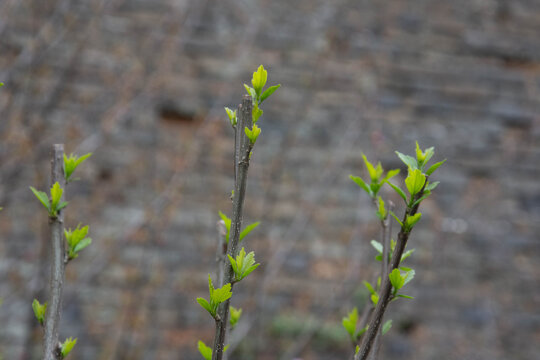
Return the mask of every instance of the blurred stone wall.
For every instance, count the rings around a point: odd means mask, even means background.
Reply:
[[[263,221],[244,245],[255,251],[262,267],[236,288],[232,304],[243,307],[245,316],[231,341],[238,344],[231,359],[333,359],[349,357],[350,349],[340,320],[354,305],[361,307],[367,295],[360,281],[372,278],[378,268],[369,241],[378,235],[377,222],[369,200],[348,178],[349,174],[365,175],[361,153],[373,160],[380,159],[385,168],[402,167],[393,150],[412,153],[416,139],[423,147],[436,146],[436,160],[449,159],[433,178],[442,182],[433,196],[421,206],[425,215],[413,233],[409,246],[417,250],[407,263],[417,271],[407,293],[417,299],[393,303],[387,316],[395,322],[383,345],[383,359],[535,359],[540,338],[539,292],[540,146],[540,4],[533,0],[375,1],[329,0],[196,0],[3,0],[0,4],[0,80],[7,84],[0,91],[0,266],[0,351],[6,359],[39,359],[41,335],[29,305],[34,297],[44,300],[47,270],[47,218],[27,186],[47,187],[50,144],[64,142],[68,152],[95,153],[77,173],[81,180],[69,186],[66,225],[89,224],[94,242],[67,270],[61,336],[79,337],[73,358],[85,360],[198,359],[196,340],[212,343],[213,323],[194,300],[207,294],[207,272],[214,273],[217,211],[231,212],[228,198],[232,185],[232,132],[222,107],[238,104],[252,71],[261,63],[269,70],[269,83],[283,85],[264,105],[262,133],[255,150],[248,182],[245,222]]]

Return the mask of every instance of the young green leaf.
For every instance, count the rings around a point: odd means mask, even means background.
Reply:
[[[252,123],[255,124],[262,115],[263,114],[263,110],[258,107],[257,103],[256,102],[253,106],[252,113]]]
[[[410,282],[414,277],[415,275],[415,271],[411,269],[412,270],[407,271],[405,275],[403,277],[403,286]]]
[[[62,358],[63,359],[68,356],[69,353],[71,352],[77,341],[77,338],[73,339],[72,337],[68,338],[60,345],[61,354]]]
[[[211,296],[211,301],[216,304],[219,304],[229,299],[232,295],[231,288],[231,284],[229,283],[227,284],[226,284],[222,287],[214,290],[212,295]]]
[[[63,201],[62,203],[57,206],[56,210],[58,211],[64,208],[68,205],[68,202],[67,201]]]
[[[356,337],[358,338],[362,335],[368,330],[369,326],[370,325],[366,325],[365,327],[361,329],[357,332]],[[358,351],[358,345],[356,351],[357,353]]]
[[[379,195],[378,198],[378,209],[376,213],[380,220],[385,220],[387,216],[387,212],[385,208],[385,204],[383,200]]]
[[[69,260],[73,259],[77,257],[79,252],[92,243],[92,239],[87,237],[89,230],[89,226],[85,226],[81,228],[80,224],[73,230],[69,229],[64,231],[64,235],[68,246],[68,258]]]
[[[232,127],[236,126],[237,121],[237,117],[236,110],[234,111],[227,107],[225,107],[225,110],[227,114]]]
[[[231,328],[234,328],[238,322],[242,314],[242,309],[240,308],[235,308],[232,306],[229,307],[230,314],[230,318],[229,323],[230,321]]]
[[[416,249],[411,249],[402,254],[401,259],[400,261],[402,262],[411,255],[412,255],[412,254],[415,250]]]
[[[205,298],[199,297],[196,300],[199,304],[200,305],[209,312],[211,316],[215,318],[216,315],[210,304]]]
[[[252,99],[256,99],[257,97],[257,95],[255,89],[252,88],[246,84],[244,84],[244,86],[247,92],[252,98]]]
[[[70,154],[68,158],[64,153],[64,175],[66,182],[66,183],[70,181],[71,181],[71,176],[78,166],[92,155],[92,153],[88,153],[80,157],[75,156],[77,155]]]
[[[368,290],[371,294],[376,294],[376,292],[372,285],[369,282],[365,281],[363,283],[364,285]]]
[[[242,280],[258,267],[261,264],[255,264],[254,253],[253,251],[246,255],[245,249],[243,247],[239,253],[234,260],[229,254],[228,257],[232,267],[235,274],[235,281],[237,282]]]
[[[245,229],[241,232],[239,237],[239,241],[242,241],[245,237],[246,236],[257,227],[259,226],[260,222],[255,222],[245,227]]]
[[[31,191],[33,192],[36,197],[43,205],[50,213],[51,207],[50,202],[48,197],[46,193],[41,191],[36,190],[36,189],[31,186],[30,187]]]
[[[371,179],[371,183],[378,182],[380,177],[382,174],[383,170],[380,161],[375,168],[369,161],[368,161],[366,156],[363,153],[362,156],[369,174]]]
[[[373,182],[370,184],[370,188],[373,194],[377,194],[382,186],[383,186],[383,183],[377,182]]]
[[[357,338],[356,337],[356,328],[358,320],[358,311],[356,307],[354,307],[352,311],[345,317],[343,317],[342,322],[342,324],[345,329],[349,334],[352,341],[356,342]]]
[[[383,179],[383,182],[388,180],[394,177],[400,173],[400,169],[392,169],[394,170],[389,170],[386,175]]]
[[[366,192],[371,197],[375,196],[374,195],[370,187],[370,186],[367,185],[362,178],[351,175],[350,174],[350,179],[352,180]]]
[[[418,169],[418,165],[416,160],[412,157],[401,153],[397,151],[395,152],[402,161],[404,163],[409,167],[413,169]]]
[[[263,102],[265,100],[271,95],[279,88],[281,87],[281,83],[277,85],[271,86],[264,91],[261,96],[259,102],[259,104]]]
[[[442,165],[446,160],[446,159],[444,160],[436,163],[429,167],[430,168],[426,171],[426,175],[430,175]]]
[[[396,291],[402,288],[404,284],[404,278],[402,277],[399,269],[395,269],[389,274],[389,278],[392,285]]]
[[[231,285],[229,282],[220,288],[216,289],[214,288],[210,274],[209,273],[208,278],[210,301],[200,297],[196,301],[205,309],[209,312],[212,317],[215,318],[217,310],[219,304],[229,299],[232,295],[231,289]]]
[[[370,297],[374,307],[375,306],[376,306],[378,302],[379,298],[379,295],[376,293],[371,294],[371,297]]]
[[[375,240],[371,240],[371,245],[380,253],[384,252],[383,251],[383,245],[379,242]]]
[[[434,149],[433,147],[429,148],[424,151],[421,150],[419,146],[418,142],[416,142],[416,152],[418,167],[422,170],[424,165],[427,163],[434,154]]]
[[[420,203],[428,197],[431,193],[432,192],[428,190],[424,190],[423,195],[418,199],[412,203],[413,204],[409,206],[412,207],[413,207]]]
[[[208,347],[205,343],[199,340],[198,343],[198,349],[201,354],[205,360],[211,360],[212,358],[212,348]]]
[[[75,255],[76,254],[88,246],[92,243],[92,239],[90,238],[86,238],[82,240],[75,246],[74,251]]]
[[[382,329],[382,335],[384,335],[391,329],[392,325],[392,320],[389,320],[385,322]]]
[[[42,326],[43,325],[45,317],[47,306],[47,302],[43,303],[45,304],[40,304],[38,300],[34,299],[32,303],[32,307],[36,318],[39,322]]]
[[[253,74],[252,81],[252,85],[255,90],[257,96],[257,100],[260,97],[261,91],[266,84],[267,80],[267,72],[264,68],[263,65],[260,65],[257,70]]]
[[[50,191],[51,197],[51,211],[55,216],[59,208],[60,202],[63,192],[63,190],[58,182],[54,182],[56,183],[51,187]]]
[[[261,132],[261,129],[255,124],[254,123],[253,128],[251,131],[248,127],[245,127],[245,131],[246,135],[249,139],[251,143],[251,144],[255,144],[256,141]]]
[[[401,227],[403,227],[403,223],[400,220],[395,214],[395,213],[391,211],[389,212],[392,217],[394,217],[394,219],[398,222]],[[392,251],[394,250],[392,249],[391,249]]]
[[[426,180],[426,176],[418,169],[409,168],[407,177],[405,180],[406,186],[408,190],[411,195],[411,199],[415,195],[422,190],[423,187]]]
[[[395,185],[389,181],[386,181],[387,184],[393,188],[400,197],[402,197],[405,202],[407,202],[407,198],[404,192],[401,188],[396,185]]]
[[[426,191],[431,191],[435,189],[440,182],[438,181],[436,181],[432,183],[428,182],[428,183],[425,188]]]
[[[416,214],[411,216],[407,216],[405,223],[405,227],[408,233],[409,232],[410,232],[414,226],[421,218],[422,214],[420,213],[416,213]]]
[[[408,299],[414,299],[414,297],[402,294],[398,294],[395,296]]]

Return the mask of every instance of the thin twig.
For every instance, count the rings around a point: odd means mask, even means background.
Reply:
[[[233,200],[233,209],[227,254],[234,258],[237,254],[242,222],[243,209],[247,180],[247,176],[252,145],[244,132],[244,127],[252,128],[252,100],[250,96],[244,96],[242,104],[238,109],[238,122],[235,128],[236,134],[236,139],[240,138],[239,146],[236,146],[235,152],[240,151],[239,157],[235,154],[235,162],[238,158],[238,173],[235,182],[235,186]],[[223,351],[228,320],[230,299],[220,304],[216,321],[216,327],[213,350],[212,360],[221,360],[223,356]],[[235,274],[230,263],[225,269],[225,276],[224,283],[233,285],[234,276]]]
[[[45,326],[44,339],[44,360],[57,360],[61,358],[58,336],[58,330],[61,314],[61,307],[65,267],[64,260],[64,255],[65,251],[63,242],[64,222],[63,210],[59,210],[56,217],[50,219],[52,259],[51,264],[50,294],[44,326]],[[52,184],[58,182],[65,189],[64,170],[63,166],[64,144],[55,144],[53,147],[51,163],[51,180]]]
[[[227,232],[225,224],[223,220],[217,221],[217,229],[218,233],[217,242],[216,255],[217,271],[218,287],[222,287],[224,284],[224,273],[226,262],[227,244],[226,240],[226,236]]]
[[[385,218],[381,222],[381,240],[383,248],[382,254],[381,265],[381,280],[388,278],[388,266],[389,264],[388,257],[390,250],[390,239],[392,235],[391,230],[391,221],[389,221],[388,213],[394,209],[394,205],[393,202],[389,201],[388,206],[388,210]],[[378,359],[379,354],[382,342],[382,327],[380,327],[376,337],[375,337],[371,359],[374,360]]]

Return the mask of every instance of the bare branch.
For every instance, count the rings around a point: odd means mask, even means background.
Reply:
[[[217,270],[218,287],[222,287],[224,284],[224,273],[226,262],[227,245],[226,238],[227,230],[224,222],[225,221],[221,220],[217,222],[217,229],[218,233],[217,242],[216,256]]]
[[[46,316],[44,325],[45,329],[44,336],[44,360],[57,360],[61,359],[58,337],[58,331],[61,314],[62,297],[65,267],[64,260],[65,252],[63,239],[64,225],[64,218],[63,211],[61,208],[55,218],[50,218],[51,242],[52,257],[51,266],[50,291],[50,299],[48,303]],[[53,145],[51,164],[51,180],[52,184],[58,182],[65,189],[64,170],[63,164],[64,146],[62,143]]]
[[[388,259],[388,255],[390,251],[391,225],[391,221],[389,221],[388,214],[391,211],[393,211],[394,206],[393,202],[389,201],[388,209],[387,214],[384,220],[381,220],[381,240],[383,247],[381,263],[381,281],[389,277],[388,268],[389,264]],[[380,327],[374,341],[374,349],[371,354],[371,359],[375,360],[378,358],[382,342],[382,327]],[[383,320],[381,317],[381,321]]]
[[[238,109],[238,122],[235,128],[237,142],[234,158],[238,166],[237,176],[235,180],[235,186],[233,200],[233,209],[227,254],[234,258],[237,256],[242,223],[243,209],[247,180],[247,176],[252,145],[245,134],[244,130],[246,126],[251,129],[252,125],[252,100],[250,96],[244,96],[242,104]],[[229,314],[230,299],[220,304],[216,321],[216,327],[213,350],[212,360],[221,360],[223,357],[223,351]],[[224,283],[233,285],[234,276],[234,272],[230,263],[225,269],[225,274]]]

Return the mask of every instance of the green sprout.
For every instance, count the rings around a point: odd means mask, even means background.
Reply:
[[[60,345],[60,350],[62,358],[63,359],[68,356],[68,355],[71,351],[75,345],[77,341],[77,338],[73,339],[72,337],[68,338]]]
[[[235,127],[237,123],[237,112],[235,109],[234,111],[227,107],[225,107],[226,112],[228,116],[232,127]]]
[[[87,237],[89,230],[89,226],[80,227],[80,223],[74,230],[64,230],[64,234],[68,245],[68,260],[71,260],[77,257],[79,252],[91,244],[92,240],[91,238]]]
[[[243,246],[239,253],[236,257],[236,260],[229,255],[227,255],[230,261],[232,267],[235,274],[235,281],[238,282],[242,280],[257,268],[261,264],[255,264],[254,252],[252,251],[246,255],[245,248],[244,250]]]
[[[71,176],[78,166],[92,155],[92,153],[88,153],[80,157],[75,156],[77,155],[70,154],[68,158],[64,153],[64,174],[66,183],[67,183],[71,181]]]
[[[34,312],[36,318],[39,322],[42,326],[43,325],[45,318],[46,311],[47,307],[47,302],[43,303],[45,304],[40,304],[38,300],[34,299],[32,303],[32,308]]]
[[[65,207],[69,203],[65,201],[60,203],[62,197],[63,191],[58,182],[54,182],[56,183],[51,187],[50,192],[50,200],[45,192],[39,191],[34,188],[35,187],[30,186],[31,190],[37,198],[43,205],[48,211],[49,217],[54,218],[58,217],[58,212]]]
[[[438,182],[429,183],[428,177],[443,164],[446,160],[435,163],[426,170],[425,169],[428,162],[434,154],[434,148],[432,147],[422,151],[416,141],[416,159],[408,155],[405,155],[397,151],[396,153],[403,163],[407,165],[408,169],[408,175],[405,181],[408,192],[409,190],[410,197],[408,198],[403,190],[398,186],[386,181],[405,202],[407,206],[411,208],[418,204],[430,195],[432,190],[440,183]],[[419,194],[423,190],[423,193]]]
[[[370,181],[369,185],[360,177],[350,175],[350,179],[352,180],[359,186],[372,198],[376,198],[379,191],[386,182],[393,177],[397,175],[401,171],[398,169],[391,170],[383,177],[384,171],[380,162],[379,161],[375,167],[371,162],[369,162],[364,154],[362,154],[363,159],[367,170],[370,177]]]
[[[231,327],[231,328],[235,329],[234,328],[238,322],[242,314],[242,309],[240,308],[235,308],[232,306],[229,307],[230,314],[230,318],[229,320]]]
[[[257,70],[253,74],[252,81],[251,81],[253,88],[245,84],[244,85],[248,94],[252,97],[254,104],[259,105],[277,90],[281,86],[280,84],[268,87],[264,92],[263,89],[266,84],[267,80],[267,71],[265,70],[263,65],[260,65]]]
[[[245,127],[245,131],[246,135],[249,139],[251,143],[251,144],[255,144],[256,141],[261,132],[261,130],[255,123],[252,130],[251,128],[251,130],[247,127]]]
[[[231,224],[231,219],[224,214],[223,212],[219,211],[219,215],[220,217],[223,221],[225,225],[226,231],[225,240],[227,244],[229,241],[230,232]],[[239,240],[240,242],[252,231],[260,225],[260,222],[256,222],[246,226],[239,236]]]
[[[216,289],[214,288],[210,274],[208,277],[209,287],[210,301],[206,300],[207,299],[201,297],[197,298],[197,302],[205,309],[208,311],[213,318],[216,318],[217,310],[219,304],[227,300],[232,296],[231,287],[230,283],[226,284],[220,288]]]
[[[403,273],[401,273],[400,269],[394,269],[389,275],[390,281],[393,287],[393,297],[400,297],[409,299],[413,299],[413,297],[407,295],[397,294],[400,289],[414,278],[415,272],[414,270],[410,270]]]

